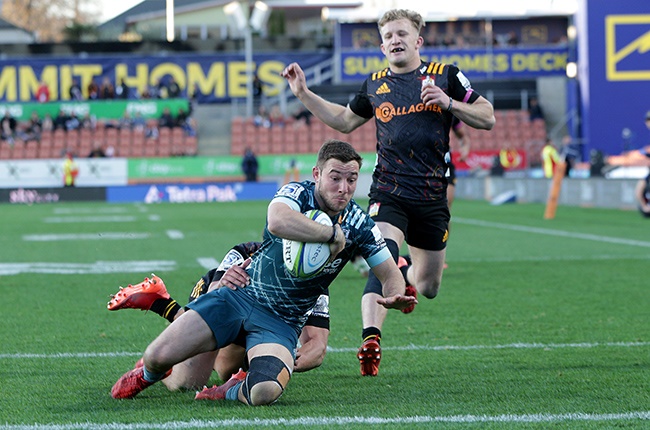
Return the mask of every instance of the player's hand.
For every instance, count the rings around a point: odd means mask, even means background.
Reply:
[[[417,298],[413,296],[408,296],[399,294],[397,295],[391,296],[383,298],[378,298],[377,303],[383,306],[388,309],[396,309],[401,310],[418,303]]]
[[[337,230],[336,239],[333,243],[329,244],[330,250],[330,256],[329,263],[335,260],[337,255],[345,248],[346,243],[346,239],[344,234],[338,222],[335,226]]]
[[[444,111],[448,108],[449,104],[450,97],[439,87],[435,85],[427,85],[423,87],[421,93],[421,97],[425,105],[428,106],[437,105]]]
[[[249,257],[240,265],[230,267],[224,274],[220,280],[210,285],[209,290],[210,291],[217,288],[226,287],[235,290],[238,288],[245,288],[250,282],[250,278],[248,274],[245,270],[250,264],[251,260]]]
[[[306,78],[303,71],[298,64],[294,62],[290,64],[282,71],[280,75],[286,79],[294,95],[298,96],[302,92],[306,90],[307,86],[306,82]]]

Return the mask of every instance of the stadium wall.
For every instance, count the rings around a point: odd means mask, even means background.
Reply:
[[[571,178],[563,180],[558,205],[610,208],[627,209],[636,209],[634,190],[638,179]],[[506,193],[514,193],[517,202],[536,203],[546,203],[551,185],[551,179],[502,178],[498,177],[472,178],[460,178],[456,186],[456,198],[476,200],[484,199],[490,201]]]

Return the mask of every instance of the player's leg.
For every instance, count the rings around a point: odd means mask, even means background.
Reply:
[[[241,368],[247,369],[248,367],[246,360],[246,352],[245,347],[236,344],[232,344],[220,349],[215,359],[211,364],[213,368],[217,373],[219,377],[222,381],[226,381]]]
[[[357,357],[360,362],[360,371],[363,376],[376,376],[378,373],[378,369],[381,357],[381,350],[380,346],[381,336],[381,329],[387,313],[387,309],[377,303],[378,298],[383,297],[381,284],[375,275],[371,272],[369,275],[361,302],[361,311],[363,327],[362,336],[363,342],[357,353]],[[399,245],[404,239],[404,235],[400,229],[386,222],[376,222],[395,261],[399,259]]]
[[[111,300],[107,303],[107,308],[112,311],[131,308],[131,309],[150,310],[171,322],[176,318],[182,314],[183,310],[174,299],[170,296],[162,279],[152,273],[151,278],[145,278],[143,282],[133,285],[129,284],[126,288],[121,287],[117,293],[111,296]]]
[[[215,357],[221,354],[222,350],[217,351],[211,351],[196,355],[178,364],[174,365],[173,369],[170,375],[162,380],[163,384],[171,391],[180,390],[195,390],[200,389],[207,384],[212,373]]]
[[[449,234],[448,230],[450,218],[449,209],[445,201],[440,201],[414,207],[410,213],[407,242],[412,263],[410,267],[401,270],[406,272],[407,283],[414,285],[419,293],[430,299],[436,297],[441,284],[446,252],[446,245]]]
[[[294,360],[292,353],[283,345],[272,343],[265,343],[254,346],[249,350],[248,355],[250,366],[248,373],[237,392],[238,400],[249,405],[267,405],[276,401],[284,391],[291,377]]]
[[[188,311],[165,329],[147,348],[143,357],[144,365],[128,372],[119,379],[113,387],[111,393],[114,398],[134,398],[138,393],[154,383],[165,378],[174,365],[198,354],[216,349],[216,341],[212,330],[199,314],[194,311]]]
[[[433,299],[438,293],[441,284],[444,266],[445,262],[446,248],[438,251],[426,250],[412,246],[409,246],[410,257],[412,261],[412,265],[408,267],[408,282],[415,286],[418,292],[428,298]]]

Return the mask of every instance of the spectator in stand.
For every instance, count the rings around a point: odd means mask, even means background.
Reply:
[[[151,92],[149,87],[144,87],[140,93],[139,99],[151,99],[152,97]]]
[[[54,118],[53,123],[53,130],[57,130],[59,129],[66,130],[66,124],[67,122],[70,118],[65,112],[63,109],[59,109],[57,116]]]
[[[170,76],[167,86],[168,99],[169,98],[179,98],[181,95],[181,89],[177,82],[175,80],[173,76]]]
[[[122,99],[128,99],[130,94],[130,89],[126,84],[124,78],[120,79],[120,84],[116,87],[115,92],[115,98]]]
[[[152,119],[147,121],[145,129],[145,137],[148,139],[158,139],[159,135],[158,122],[154,119]]]
[[[80,120],[74,111],[72,111],[68,117],[68,119],[66,123],[65,122],[65,127],[67,131],[72,130],[77,130],[82,127],[81,126],[81,122]]]
[[[154,84],[149,87],[150,98],[155,99],[167,98],[167,89],[163,83],[159,80],[156,80]]]
[[[176,124],[176,122],[170,111],[169,107],[165,107],[158,121],[158,126],[162,128],[162,127],[173,128]]]
[[[50,98],[50,91],[48,86],[46,82],[45,81],[41,81],[37,90],[35,94],[35,96],[36,100],[40,103],[44,103],[49,102]]]
[[[69,95],[71,100],[74,101],[80,101],[84,98],[83,97],[81,89],[78,78],[73,78],[72,84],[69,90]]]
[[[255,116],[253,120],[255,126],[258,127],[271,128],[271,122],[268,111],[264,105],[259,105],[258,112]]]
[[[91,115],[88,111],[82,118],[80,121],[80,128],[92,130],[95,130],[97,126],[97,119],[95,115]]]
[[[516,46],[519,44],[519,40],[517,35],[515,31],[509,31],[507,35],[507,45],[512,46]]]
[[[102,158],[106,157],[106,154],[102,148],[102,147],[101,143],[97,142],[93,142],[93,147],[91,151],[88,155],[88,158]]]
[[[539,119],[544,120],[544,116],[543,111],[536,97],[531,97],[529,103],[529,120],[532,122]]]
[[[295,129],[300,127],[305,126],[309,127],[311,123],[311,118],[313,115],[309,110],[304,107],[304,105],[300,105],[298,111],[292,116],[295,120],[294,125]]]
[[[99,99],[110,100],[115,98],[115,88],[109,77],[104,77],[100,88],[99,95]]]
[[[242,162],[242,171],[244,172],[245,176],[247,182],[257,182],[258,178],[258,162],[257,158],[254,153],[250,147],[247,147]]]
[[[145,129],[146,123],[146,122],[140,111],[137,111],[134,116],[133,121],[133,129],[138,131],[143,130]]]
[[[9,110],[5,110],[5,114],[0,121],[0,138],[5,141],[13,145],[16,134],[17,126],[17,122],[15,118],[10,114]]]
[[[31,141],[40,141],[43,126],[40,118],[37,111],[32,111],[31,115],[29,119],[25,125],[21,138],[26,142]]]
[[[42,123],[42,132],[52,132],[54,129],[54,123],[50,113],[46,113],[43,118]]]
[[[195,83],[193,88],[191,92],[191,94],[189,94],[189,110],[188,115],[192,116],[199,102],[199,97],[201,93],[200,90],[198,83]]]
[[[125,110],[125,111],[119,121],[118,128],[121,129],[128,130],[132,130],[134,126],[134,122],[129,112]]]
[[[279,105],[274,105],[271,109],[269,116],[270,121],[272,127],[278,127],[283,128],[286,123],[286,119],[281,110]]]
[[[99,99],[100,90],[98,85],[95,79],[94,79],[89,83],[88,88],[88,100],[95,100]]]
[[[189,116],[189,114],[181,107],[179,107],[175,121],[176,126],[184,129],[186,127]]]

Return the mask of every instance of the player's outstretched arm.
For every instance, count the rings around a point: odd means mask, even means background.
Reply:
[[[389,258],[380,264],[372,268],[373,272],[381,282],[384,297],[377,299],[377,303],[389,309],[404,309],[414,304],[418,303],[415,296],[405,296],[405,284],[403,276],[393,259]]]
[[[307,87],[305,75],[303,71],[297,63],[291,63],[285,68],[281,74],[287,81],[293,93],[311,113],[331,128],[344,133],[349,133],[361,125],[365,123],[368,119],[356,115],[349,107],[328,101],[314,93]]]

